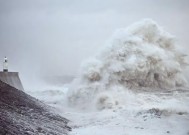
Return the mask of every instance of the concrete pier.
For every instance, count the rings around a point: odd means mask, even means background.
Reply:
[[[0,72],[0,80],[5,83],[8,84],[13,87],[20,90],[24,90],[23,86],[19,77],[19,76],[18,72]]]

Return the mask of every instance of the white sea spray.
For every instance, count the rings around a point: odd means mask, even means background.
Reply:
[[[175,43],[175,38],[152,20],[148,19],[145,19],[126,28],[117,30],[107,45],[103,49],[103,50],[92,59],[85,61],[81,67],[79,75],[73,82],[69,91],[68,96],[68,101],[70,105],[74,105],[80,108],[88,108],[96,106],[96,108],[100,109],[109,108],[114,108],[126,102],[130,102],[135,99],[129,91],[139,90],[143,90],[145,89],[149,91],[162,90],[166,91],[167,89],[172,90],[178,87],[184,87],[187,83],[183,71],[187,64],[186,59],[186,55],[177,49],[181,47]]]

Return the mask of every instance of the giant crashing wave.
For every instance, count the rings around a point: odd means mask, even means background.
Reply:
[[[84,62],[81,68],[79,75],[73,82],[69,91],[68,96],[68,101],[71,105],[76,106],[80,108],[86,108],[95,105],[98,109],[109,108],[128,101],[128,98],[132,98],[131,93],[128,91],[141,90],[156,91],[161,90],[165,91],[168,90],[172,90],[179,87],[184,87],[187,83],[187,82],[183,74],[183,68],[185,68],[187,64],[186,59],[186,55],[181,52],[179,48],[180,46],[176,45],[174,37],[153,21],[149,19],[145,19],[126,28],[117,30],[113,36],[113,37],[99,54],[95,57]],[[126,96],[129,94],[131,96]]]

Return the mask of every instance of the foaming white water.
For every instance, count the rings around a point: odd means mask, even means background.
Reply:
[[[105,46],[101,53],[94,58],[87,61],[82,65],[80,73],[78,77],[72,84],[68,94],[68,98],[70,105],[75,105],[80,108],[94,108],[94,106],[99,109],[120,107],[120,106],[134,101],[135,97],[128,91],[139,90],[143,90],[145,89],[151,91],[157,90],[161,90],[174,89],[178,87],[184,87],[187,83],[187,82],[183,74],[183,68],[185,68],[187,64],[185,58],[186,55],[180,52],[179,46],[176,44],[173,36],[167,32],[161,27],[151,20],[148,19],[134,24],[127,28],[123,29],[117,30],[110,41],[107,46]]]

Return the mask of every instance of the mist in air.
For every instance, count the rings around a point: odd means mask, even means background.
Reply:
[[[3,71],[3,60],[5,56],[8,58],[8,71],[13,72],[19,72],[19,77],[14,73],[1,72],[0,81],[0,134],[45,134],[100,135],[146,135],[150,134],[157,135],[189,135],[189,58],[188,54],[189,32],[189,0],[79,0],[0,0],[0,70]],[[4,63],[7,67],[7,61]]]
[[[158,1],[144,0],[139,1],[119,0],[89,1],[85,0],[81,1],[55,0],[57,1],[45,0],[38,1],[38,0],[27,1],[23,0],[5,0],[7,1],[0,0],[0,55],[1,61],[3,61],[4,56],[7,56],[9,61],[9,71],[16,71],[20,73],[20,76],[26,89],[32,87],[32,84],[38,85],[38,83],[46,78],[54,76],[76,76],[79,68],[83,60],[87,58],[92,57],[105,45],[115,31],[120,28],[124,28],[144,18],[151,18],[173,35],[174,35],[178,46],[181,46],[182,51],[189,49],[188,45],[189,39],[188,37],[189,33],[189,29],[187,26],[188,22],[189,24],[188,11],[189,0],[168,0],[166,1],[162,0]],[[2,70],[2,63],[0,61],[0,66]]]

